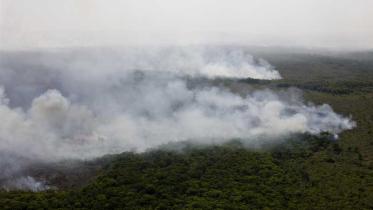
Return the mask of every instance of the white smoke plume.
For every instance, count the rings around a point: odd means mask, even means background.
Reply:
[[[23,159],[38,162],[57,161],[67,159],[84,159],[97,157],[108,154],[132,150],[140,152],[170,142],[178,142],[188,140],[204,144],[225,142],[237,137],[248,143],[258,139],[275,139],[287,135],[299,133],[317,134],[324,132],[337,134],[356,125],[351,120],[336,113],[327,105],[318,106],[305,104],[300,100],[290,100],[270,90],[260,90],[248,92],[244,95],[236,94],[223,87],[216,87],[204,84],[192,84],[195,77],[217,77],[275,79],[281,78],[279,72],[265,61],[256,59],[241,50],[213,49],[179,49],[135,49],[118,51],[86,53],[78,52],[56,52],[29,54],[2,54],[0,74],[0,84],[4,86],[0,90],[0,152],[9,158],[0,160],[0,167],[15,164],[19,167],[0,174],[0,179],[24,180],[16,183],[35,183],[31,185],[25,184],[18,185],[28,189],[42,189],[32,177],[18,176],[25,164]]]
[[[43,181],[38,181],[34,179],[35,178],[28,176],[24,176],[26,177],[20,177],[13,180],[8,180],[3,184],[3,188],[8,191],[15,190],[27,190],[35,192],[40,191],[48,190],[49,188],[48,184],[47,186]]]
[[[122,53],[122,62],[126,65],[123,67],[131,70],[137,69],[156,72],[167,72],[175,74],[198,76],[202,76],[210,78],[218,77],[239,78],[243,78],[264,79],[269,80],[282,78],[279,73],[269,63],[262,59],[256,59],[245,51],[234,49],[235,50],[229,49],[224,50],[217,48],[211,48],[191,47],[177,48],[169,47],[167,48],[159,48],[147,49],[135,48]]]

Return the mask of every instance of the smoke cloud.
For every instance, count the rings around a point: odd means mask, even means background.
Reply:
[[[35,192],[40,191],[47,190],[50,188],[44,182],[40,181],[36,181],[33,177],[27,176],[23,177],[19,177],[15,179],[6,180],[2,187],[6,190],[8,191],[13,190],[24,190],[26,189]]]
[[[203,144],[217,144],[238,138],[249,145],[261,141],[272,141],[291,134],[304,133],[317,134],[324,132],[337,134],[356,125],[353,121],[334,112],[330,106],[325,104],[320,106],[303,103],[300,97],[290,90],[280,94],[270,90],[261,90],[249,91],[244,94],[237,94],[224,87],[198,83],[198,78],[240,78],[277,79],[281,78],[280,73],[266,61],[254,58],[244,51],[237,49],[205,48],[176,48],[144,49],[136,49],[58,51],[31,53],[1,53],[0,72],[0,132],[0,152],[5,158],[0,159],[0,167],[8,169],[0,171],[0,181],[4,187],[23,188],[33,190],[47,189],[47,185],[24,174],[24,170],[30,162],[53,162],[68,159],[89,159],[108,154],[130,151],[141,152],[171,142],[190,141]]]
[[[125,151],[143,151],[170,142],[191,141],[202,144],[217,144],[239,138],[250,146],[264,141],[276,142],[279,138],[293,134],[304,133],[316,134],[327,132],[337,135],[344,130],[353,128],[355,124],[350,118],[336,114],[328,104],[318,106],[304,103],[301,97],[293,91],[253,90],[249,88],[237,93],[222,85],[213,85],[214,79],[237,79],[248,78],[264,80],[282,79],[280,73],[265,60],[253,57],[245,51],[234,47],[210,47],[215,46],[240,46],[247,45],[301,47],[322,47],[337,49],[371,49],[373,45],[373,2],[369,0],[348,1],[316,0],[312,1],[290,0],[244,0],[187,0],[157,0],[151,1],[137,0],[113,1],[93,0],[66,0],[62,1],[44,0],[0,0],[0,186],[6,189],[28,189],[34,191],[49,189],[48,183],[27,174],[27,168],[34,163],[47,163],[70,159],[87,159]]]

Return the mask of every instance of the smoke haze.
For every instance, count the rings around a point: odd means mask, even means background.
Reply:
[[[212,44],[227,44],[231,43],[248,45],[314,47],[342,49],[373,49],[373,2],[369,0],[315,0],[311,1],[305,0],[202,0],[154,0],[150,2],[145,0],[63,0],[0,0],[0,49],[20,49],[62,47],[135,45],[165,45]]]

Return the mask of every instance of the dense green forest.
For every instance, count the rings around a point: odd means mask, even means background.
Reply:
[[[373,53],[337,54],[330,55],[299,52],[269,52],[260,50],[253,53],[266,59],[280,71],[284,79],[277,81],[239,80],[219,80],[213,81],[239,92],[243,87],[258,88],[269,88],[278,90],[296,87],[303,90],[305,100],[318,104],[329,103],[336,112],[351,116],[358,123],[355,129],[342,133],[338,140],[333,139],[329,134],[325,133],[319,136],[303,135],[291,136],[277,144],[255,149],[246,147],[236,139],[224,145],[206,146],[193,146],[185,142],[180,150],[168,149],[170,146],[140,154],[126,153],[104,157],[93,161],[81,163],[66,172],[61,172],[54,182],[66,182],[58,185],[60,189],[41,192],[4,191],[0,192],[0,209],[177,209],[373,209]]]

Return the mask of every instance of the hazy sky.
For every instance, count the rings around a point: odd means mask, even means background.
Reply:
[[[367,0],[198,0],[0,0],[0,49],[13,49],[84,46],[100,46],[164,44],[168,45],[193,44],[229,43],[251,45],[271,45],[362,49],[373,48],[373,0]]]

